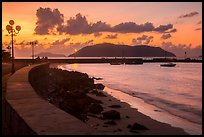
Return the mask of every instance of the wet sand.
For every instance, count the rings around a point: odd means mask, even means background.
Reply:
[[[104,112],[110,110],[115,110],[119,112],[120,112],[120,116],[121,118],[117,120],[113,120],[116,124],[111,125],[109,124],[105,124],[103,123],[107,122],[112,120],[107,120],[101,119],[102,115],[103,114],[92,114],[88,116],[89,120],[85,122],[89,125],[89,126],[95,129],[99,134],[120,135],[187,135],[187,134],[184,130],[180,128],[172,127],[171,125],[159,122],[139,112],[135,108],[131,108],[129,104],[122,102],[121,102],[115,98],[105,92],[101,91],[102,92],[108,97],[95,96],[97,95],[89,93],[87,95],[95,99],[100,100],[104,103],[102,105],[104,109],[103,113]],[[130,128],[135,122],[148,128],[148,130],[135,130],[135,132],[130,132]],[[108,107],[112,105],[119,105],[122,107],[114,108]]]

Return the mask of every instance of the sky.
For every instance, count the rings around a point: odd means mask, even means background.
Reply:
[[[196,57],[202,54],[202,2],[2,2],[2,49],[5,49],[11,42],[11,37],[5,27],[9,24],[9,20],[14,20],[15,22],[14,27],[20,24],[21,28],[19,33],[14,36],[15,57],[31,56],[31,46],[29,42],[37,40],[39,42],[35,47],[35,53],[46,52],[68,55],[73,53],[75,48],[78,50],[83,47],[101,43],[106,43],[123,44],[131,46],[140,45],[147,45],[164,48],[163,49],[174,53],[178,57],[184,57],[184,52],[187,52],[188,57]]]

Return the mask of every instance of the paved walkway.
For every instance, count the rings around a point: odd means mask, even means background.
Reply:
[[[6,98],[7,101],[13,109],[24,121],[30,127],[39,135],[73,135],[90,134],[94,134],[94,130],[93,130],[87,125],[78,119],[71,115],[65,112],[46,101],[44,100],[39,96],[37,94],[31,86],[29,82],[28,81],[28,73],[31,69],[33,67],[29,66],[21,69],[15,72],[15,74],[8,80]]]

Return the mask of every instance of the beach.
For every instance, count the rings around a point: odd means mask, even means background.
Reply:
[[[176,135],[188,135],[183,129],[175,127],[165,123],[159,122],[147,116],[133,108],[128,104],[117,99],[112,96],[111,93],[108,93],[107,88],[104,88],[103,84],[99,83],[96,84],[87,74],[73,71],[65,71],[56,69],[52,69],[52,71],[48,70],[52,77],[43,76],[39,80],[32,83],[35,88],[36,92],[41,95],[45,99],[57,107],[74,116],[78,118],[85,123],[91,128],[95,130],[96,134],[113,135]],[[48,85],[41,85],[46,79],[50,80]],[[50,89],[45,92],[45,87],[52,85]],[[62,83],[63,80],[63,84],[59,87],[54,83]],[[159,115],[161,114],[159,111],[155,110]],[[43,88],[43,92],[39,91]],[[95,88],[89,88],[93,86]],[[71,79],[66,79],[69,77]],[[82,82],[80,80],[83,78]],[[73,79],[73,83],[71,82]],[[38,86],[38,88],[35,87]]]
[[[88,96],[101,101],[104,103],[102,105],[104,109],[104,111],[115,110],[119,112],[121,117],[119,120],[107,120],[101,119],[101,114],[88,116],[89,120],[85,122],[90,126],[90,127],[95,129],[100,133],[105,134],[116,135],[114,134],[123,135],[136,135],[134,134],[141,135],[188,135],[180,128],[172,127],[171,125],[159,122],[141,113],[136,109],[131,107],[130,105],[115,98],[106,92],[100,91],[101,92],[106,95],[106,97],[98,96],[88,93]],[[146,127],[148,129],[146,130],[143,129],[139,130],[130,131],[132,125],[133,127],[134,123],[137,123]],[[104,123],[109,122],[111,123],[110,121],[114,121],[115,124],[106,124]],[[115,108],[113,108],[109,106],[118,106]],[[158,114],[159,116],[159,111]]]

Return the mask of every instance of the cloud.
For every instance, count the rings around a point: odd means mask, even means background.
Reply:
[[[126,23],[121,23],[113,27],[113,31],[115,32],[128,33],[139,33],[147,31],[153,31],[154,29],[154,28],[153,24],[148,22],[144,24],[141,24],[139,25],[133,22],[124,22]]]
[[[87,20],[85,16],[83,17],[80,13],[76,15],[76,18],[72,18],[72,16],[68,21],[67,19],[67,24],[62,31],[67,33],[70,34],[75,35],[81,33],[87,33],[90,29],[90,27]]]
[[[102,35],[103,34],[99,32],[95,32],[94,35],[96,37],[98,37]]]
[[[79,13],[80,14],[77,14],[75,18],[71,18],[68,20],[67,21],[67,25],[64,26],[64,28],[61,33],[65,33],[73,35],[82,34],[89,34],[99,32],[107,32],[126,33],[137,33],[153,31],[160,32],[164,32],[174,27],[172,24],[162,25],[158,26],[160,27],[155,28],[152,23],[146,22],[148,23],[141,24],[139,25],[133,22],[127,22],[121,23],[112,27],[106,23],[101,21],[99,21],[95,23],[91,23],[89,24],[85,16],[83,16]]]
[[[93,45],[93,40],[88,40],[90,41],[87,41],[84,43],[81,44],[85,46]]]
[[[62,41],[57,40],[52,43],[52,45],[62,45],[70,40],[70,38],[66,38],[64,39],[60,40]]]
[[[146,44],[150,44],[148,43],[152,42],[154,37],[152,36],[142,35],[142,36],[135,39],[132,39],[132,43],[133,45]]]
[[[167,39],[171,38],[171,34],[163,34],[161,37],[161,39]]]
[[[195,31],[202,30],[202,28],[196,28]]]
[[[104,38],[111,39],[116,39],[118,35],[119,34],[114,34],[112,35],[108,35]]]
[[[173,28],[173,25],[172,24],[169,24],[165,25],[161,25],[153,30],[160,32],[164,32],[168,30]]]
[[[64,17],[57,8],[52,11],[50,8],[39,8],[37,11],[36,15],[38,19],[37,23],[36,24],[35,33],[40,35],[49,34],[54,34],[56,35],[57,33],[61,34],[65,33],[66,34],[74,35],[83,34],[88,34],[95,33],[97,34],[94,36],[100,36],[96,33],[100,34],[99,32],[105,32],[126,33],[132,33],[153,32],[157,32],[164,33],[169,30],[173,28],[173,24],[162,25],[158,26],[160,27],[155,27],[152,22],[147,22],[143,24],[137,24],[134,22],[126,22],[120,23],[114,26],[112,26],[106,23],[107,22],[98,21],[94,23],[88,23],[88,21],[86,17],[81,15],[81,13],[76,14],[76,15],[77,16],[69,18],[64,24]]]
[[[193,12],[179,16],[178,18],[183,18],[192,17],[199,14],[199,13],[195,11]]]
[[[173,33],[177,32],[177,29],[175,28],[173,29],[172,29],[168,31],[164,32],[167,33]]]
[[[198,21],[200,22],[196,23],[196,25],[202,24],[202,21]]]
[[[163,49],[173,53],[178,57],[183,57],[181,58],[185,57],[185,51],[188,54],[186,54],[187,56],[186,57],[199,57],[197,56],[202,55],[202,47],[203,46],[199,45],[195,47],[192,47],[192,44],[187,45],[185,44],[177,44],[179,45],[174,44],[171,42],[163,42],[161,46]]]
[[[37,25],[35,29],[35,34],[41,35],[50,34],[49,31],[54,29],[56,27],[57,31],[58,30],[62,27],[62,23],[64,22],[64,18],[63,13],[62,15],[58,9],[51,10],[50,8],[41,8],[41,7],[37,10],[36,17],[37,15],[37,20],[36,25]]]

